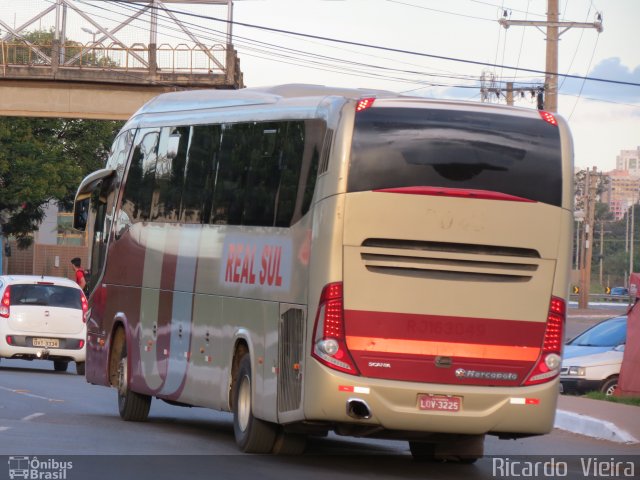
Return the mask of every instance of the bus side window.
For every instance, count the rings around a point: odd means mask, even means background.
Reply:
[[[149,220],[151,212],[151,202],[155,179],[157,148],[159,133],[158,129],[141,129],[136,136],[134,149],[127,176],[121,208],[126,214],[128,219],[132,222],[145,221]]]
[[[182,197],[182,204],[180,214],[181,221],[187,223],[209,223],[212,206],[216,156],[219,150],[220,136],[220,126],[216,125],[193,126],[189,147],[185,177],[185,185]]]
[[[310,207],[315,188],[316,179],[318,174],[319,164],[326,132],[326,124],[320,120],[307,120],[303,123],[297,122],[299,126],[303,126],[300,137],[305,141],[300,156],[299,175],[291,181],[297,181],[297,185],[291,185],[293,195],[295,195],[292,207],[290,219],[290,224],[292,225],[299,221],[301,217],[307,213]],[[331,148],[329,143],[325,148]],[[285,217],[281,220],[286,221]]]
[[[300,219],[309,208],[317,174],[320,151],[325,129],[324,121],[303,121],[271,122],[249,124],[223,125],[219,159],[215,178],[213,210],[210,223],[232,224],[239,225],[288,227]]]
[[[218,157],[217,172],[215,183],[213,211],[211,223],[216,224],[222,224],[241,225],[242,213],[244,206],[244,198],[246,186],[246,177],[248,173],[250,158],[248,154],[250,147],[249,139],[253,124],[227,124],[222,126],[220,152]]]
[[[158,142],[158,150],[155,177],[155,182],[153,190],[153,202],[151,210],[151,220],[162,222],[178,222],[180,219],[185,179],[185,170],[187,158],[187,153],[190,137],[190,127],[184,127],[172,128],[166,127],[161,130]],[[169,139],[173,135],[179,135],[180,139],[175,156],[168,155]]]

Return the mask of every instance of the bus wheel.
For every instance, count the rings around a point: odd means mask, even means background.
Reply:
[[[301,455],[305,451],[307,439],[307,435],[285,432],[283,428],[280,428],[279,430],[272,449],[272,453],[278,455]]]
[[[151,400],[150,396],[137,393],[130,390],[128,384],[128,369],[126,345],[123,341],[120,353],[120,361],[118,365],[117,379],[118,399],[118,403],[119,413],[122,419],[126,421],[146,421],[150,408]]]
[[[234,380],[233,405],[233,414],[234,434],[237,445],[244,453],[271,453],[276,438],[277,430],[277,425],[255,418],[252,413],[251,368],[250,356],[246,354],[240,359],[238,371]]]

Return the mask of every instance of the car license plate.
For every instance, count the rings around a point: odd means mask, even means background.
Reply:
[[[32,342],[33,346],[36,347],[59,348],[59,340],[57,339],[43,338],[34,338]]]
[[[456,396],[422,394],[418,396],[418,406],[420,410],[439,411],[444,411],[457,412],[461,410],[462,402],[462,397]]]

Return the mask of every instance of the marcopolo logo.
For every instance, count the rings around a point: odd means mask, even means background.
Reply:
[[[9,476],[11,480],[18,478],[36,480],[65,480],[69,478],[67,472],[73,468],[72,461],[61,461],[51,458],[43,458],[24,456],[10,456],[8,460]]]
[[[497,380],[510,381],[515,381],[518,377],[516,373],[510,372],[483,371],[471,370],[466,370],[462,368],[458,368],[455,372],[456,378],[467,379]]]

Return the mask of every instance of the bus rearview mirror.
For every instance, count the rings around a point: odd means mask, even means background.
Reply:
[[[87,197],[81,200],[77,200],[74,204],[73,228],[80,231],[85,231],[87,223],[90,204],[90,197]]]

